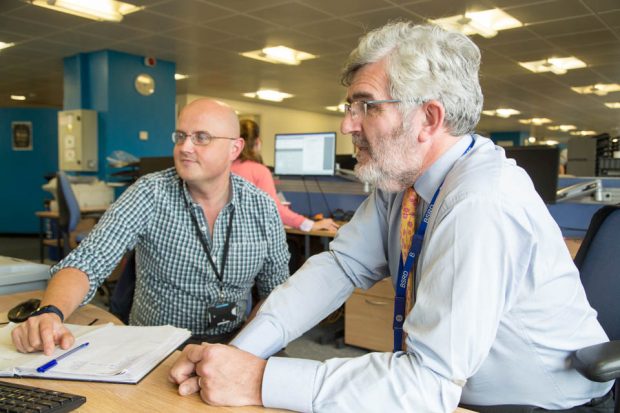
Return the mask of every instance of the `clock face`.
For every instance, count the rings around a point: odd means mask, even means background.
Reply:
[[[142,73],[137,76],[134,83],[136,88],[137,92],[144,96],[148,96],[154,93],[155,89],[155,81],[152,76]]]

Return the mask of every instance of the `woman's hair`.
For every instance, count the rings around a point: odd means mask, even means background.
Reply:
[[[245,140],[245,145],[238,159],[245,161],[249,160],[257,162],[262,163],[262,158],[260,154],[256,153],[254,149],[256,145],[256,141],[259,137],[260,133],[260,129],[258,125],[255,121],[248,119],[244,119],[240,121],[240,136]]]
[[[478,123],[483,102],[483,97],[479,83],[478,74],[481,56],[478,48],[466,35],[445,31],[437,26],[429,25],[417,26],[410,22],[394,22],[366,34],[349,57],[342,74],[342,84],[349,86],[358,70],[365,65],[386,59],[389,90],[392,98],[402,100],[399,106],[404,116],[414,107],[430,100],[436,100],[442,103],[445,109],[445,125],[454,136],[465,134],[473,131]]]

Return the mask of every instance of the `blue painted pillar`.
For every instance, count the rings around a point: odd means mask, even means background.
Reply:
[[[87,53],[81,53],[64,59],[64,110],[81,109],[89,109],[98,111],[98,152],[99,170],[96,175],[102,180],[109,180],[110,174],[115,171],[108,166],[106,159],[114,150],[123,150],[137,157],[148,156],[169,156],[173,152],[170,137],[175,125],[175,104],[176,88],[174,76],[176,63],[168,61],[157,61],[154,67],[146,66],[144,57],[115,51],[105,50]],[[155,81],[155,92],[147,97],[139,94],[134,85],[135,79],[139,74],[149,74]],[[141,130],[149,135],[147,140],[138,139]]]
[[[525,131],[500,131],[496,132],[490,132],[490,139],[497,144],[501,146],[522,146],[529,137],[529,132]],[[508,143],[512,143],[510,144],[506,145]]]

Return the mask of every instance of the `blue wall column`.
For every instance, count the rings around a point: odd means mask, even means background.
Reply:
[[[57,129],[57,117],[58,109],[46,108],[6,108],[0,110],[0,200],[0,234],[34,234],[38,232],[39,222],[34,212],[44,210],[44,200],[51,198],[51,194],[44,191],[41,187],[47,182],[44,177],[56,173],[58,162]],[[12,140],[12,122],[30,122],[32,126],[32,150],[14,150]]]
[[[113,51],[105,50],[88,53],[81,53],[64,59],[64,110],[85,109],[97,110],[98,116],[98,179],[107,181],[115,170],[109,167],[106,159],[113,151],[123,150],[139,158],[145,156],[171,156],[173,146],[169,136],[175,126],[175,104],[176,88],[174,76],[175,70],[175,63],[167,61],[157,61],[154,67],[145,66],[144,57]],[[139,94],[134,85],[135,79],[139,74],[149,74],[155,81],[155,92],[147,97]],[[142,130],[148,133],[148,140],[139,140],[139,134]]]
[[[489,136],[491,140],[497,144],[504,144],[511,142],[513,146],[523,146],[530,135],[528,131],[500,131],[498,132],[491,132]]]

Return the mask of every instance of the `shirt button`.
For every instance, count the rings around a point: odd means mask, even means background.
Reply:
[[[206,226],[205,228],[204,226],[200,228],[202,232],[205,232],[206,230]]]

